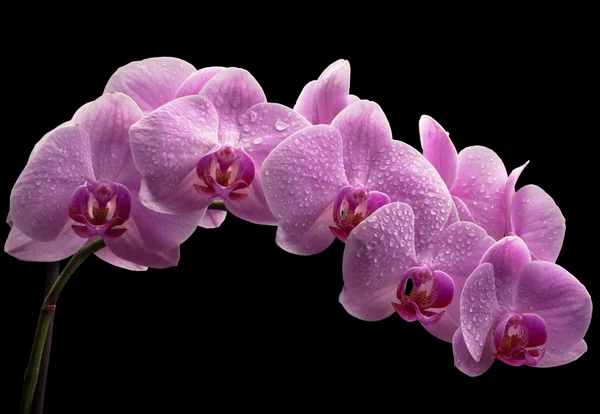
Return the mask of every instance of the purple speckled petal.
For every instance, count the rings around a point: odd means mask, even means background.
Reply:
[[[460,304],[460,317],[461,327],[466,345],[475,360],[480,361],[486,347],[487,339],[490,332],[497,320],[503,313],[497,301],[494,277],[494,270],[492,265],[488,263],[484,263],[477,268],[466,281],[461,295]]]
[[[313,89],[313,99],[312,116],[313,124],[331,124],[333,120],[347,105],[350,86],[350,65],[348,61],[341,59],[328,66],[319,77]]]
[[[453,196],[452,195],[452,199],[458,212],[458,214],[460,221],[463,221],[475,223],[475,218],[474,220],[473,216],[464,202],[457,197]]]
[[[570,355],[576,347],[580,346],[591,322],[592,308],[591,298],[585,287],[572,275],[561,267],[553,263],[534,261],[525,265],[519,273],[516,291],[516,310],[536,314],[544,320],[548,333],[546,345],[546,354],[551,356],[546,362],[544,357],[540,362],[540,366],[552,366],[552,362],[558,362],[565,359],[563,355]]]
[[[35,147],[26,166],[18,178],[11,192],[10,203],[11,216],[15,227],[27,236],[39,241],[52,241],[61,233],[68,218],[68,205],[73,191],[87,180],[93,180],[92,159],[89,138],[82,127],[72,126],[62,126],[48,133]]]
[[[370,175],[379,171],[379,165],[373,162],[374,155],[386,150],[388,145],[392,140],[392,132],[388,121],[380,106],[372,101],[359,101],[344,109],[333,121],[331,125],[340,131],[343,141],[343,153],[346,175],[350,184],[357,186],[364,186],[368,180]]]
[[[507,172],[500,158],[490,149],[478,146],[464,148],[458,155],[458,171],[456,180],[450,191],[453,195],[458,197],[465,203],[475,219],[475,223],[485,229],[490,236],[497,240],[504,236],[505,218],[504,192],[507,180]]]
[[[145,114],[174,99],[180,86],[196,70],[192,65],[180,59],[169,57],[158,57],[132,62],[120,68],[112,75],[105,88],[104,92],[122,92],[134,100]]]
[[[458,167],[458,157],[457,152],[447,132],[431,117],[423,115],[419,122],[419,127],[421,144],[425,158],[435,167],[446,184],[448,188],[451,188],[456,178]]]
[[[454,358],[454,365],[462,372],[471,377],[479,376],[486,372],[491,366],[496,358],[489,349],[485,349],[478,361],[473,358],[464,340],[462,329],[457,329],[452,339]]]
[[[207,210],[205,214],[202,218],[199,224],[200,227],[208,229],[217,228],[221,226],[225,219],[227,215],[227,211],[215,210]]]
[[[513,170],[510,174],[507,181],[505,189],[505,197],[506,215],[505,234],[510,235],[513,231],[511,219],[512,204],[512,200],[514,196],[515,192],[515,186],[521,174],[525,168],[529,164],[529,160],[525,164]]]
[[[271,103],[262,103],[253,106],[244,114],[239,118],[242,125],[242,131],[240,134],[240,143],[251,156],[257,168],[261,167],[264,160],[272,150],[286,138],[296,132],[306,127],[310,126],[310,123],[300,114],[283,105]]]
[[[206,98],[212,103],[218,114],[219,119],[218,130],[219,141],[223,144],[237,145],[240,134],[243,130],[240,120],[241,116],[254,105],[266,102],[266,98],[262,89],[254,77],[250,73],[245,70],[237,68],[227,68],[209,80],[199,94]]]
[[[399,282],[406,270],[417,265],[414,247],[414,220],[412,209],[404,203],[392,203],[381,208],[356,227],[350,234],[347,240],[345,248],[342,268],[345,287],[347,294],[358,302],[370,302],[369,306],[362,306],[362,313],[354,312],[352,316],[369,318],[371,307],[377,308],[381,307],[380,301],[389,299],[389,291],[395,293]],[[387,303],[391,307],[391,300]]]
[[[206,67],[195,72],[188,76],[188,77],[183,83],[178,90],[176,94],[176,98],[193,95],[198,95],[205,85],[211,79],[219,73],[225,68],[222,67]]]
[[[293,108],[297,112],[304,116],[310,123],[315,123],[313,119],[314,90],[317,80],[307,83],[301,92]]]
[[[538,186],[532,185],[527,185],[516,192],[512,200],[511,222],[515,233],[522,238],[532,252],[538,259],[551,262],[555,262],[561,250],[566,230],[565,218],[552,198]]]
[[[72,229],[70,223],[66,223],[58,237],[51,241],[47,242],[41,242],[31,239],[14,227],[11,230],[5,244],[5,252],[20,260],[26,261],[45,262],[50,262],[62,260],[74,254],[85,244],[85,240],[77,236]]]
[[[74,115],[73,121],[83,128],[89,137],[92,153],[92,163],[96,179],[114,181],[119,175],[126,161],[130,155],[129,128],[143,117],[143,113],[134,101],[126,95],[119,93],[109,93],[81,107]]]
[[[401,201],[411,205],[415,218],[415,246],[417,254],[421,254],[440,234],[452,212],[452,199],[445,184],[433,166],[415,149],[400,141],[394,141],[379,149],[373,156],[371,164],[377,167],[369,176],[365,187],[382,192],[388,195],[392,202]]]
[[[217,145],[217,126],[219,121],[215,110],[209,101],[199,96],[189,96],[172,101],[153,112],[131,127],[130,134],[133,159],[144,180],[142,186],[142,202],[150,208],[160,211],[170,212],[168,208],[160,205],[167,202],[171,195],[179,190],[182,183],[195,168],[198,160]],[[197,196],[192,184],[185,186],[193,196]]]
[[[277,244],[285,250],[297,254],[308,255],[317,253],[328,247],[335,238],[328,227],[333,225],[332,205],[339,190],[348,184],[344,173],[342,153],[342,140],[338,131],[333,127],[324,125],[305,128],[289,137],[273,150],[263,163],[261,174],[264,193],[269,206],[274,215],[278,219]]]
[[[481,259],[481,263],[491,263],[494,269],[494,274],[496,290],[496,294],[499,304],[509,308],[514,306],[515,300],[517,278],[521,268],[531,261],[531,257],[528,249],[524,242],[518,237],[505,237],[497,242],[485,253]]]

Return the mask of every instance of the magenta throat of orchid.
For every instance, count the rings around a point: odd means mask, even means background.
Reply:
[[[403,319],[409,322],[419,321],[426,326],[430,326],[438,322],[443,315],[447,306],[451,303],[454,293],[454,283],[450,276],[441,271],[434,271],[429,266],[413,267],[405,272],[398,285],[396,296],[400,303],[391,303],[395,310]]]
[[[336,226],[330,226],[330,229],[337,238],[345,243],[351,231],[359,224],[379,208],[390,203],[390,199],[386,194],[375,191],[371,191],[364,187],[359,187],[346,186],[340,190],[336,197],[333,210],[333,218]]]
[[[225,145],[217,150],[201,158],[197,165],[196,169],[198,177],[202,180],[202,184],[194,184],[194,187],[199,194],[209,199],[220,199],[233,202],[242,200],[249,196],[243,191],[254,181],[255,169],[254,163],[250,156],[242,148]]]
[[[71,226],[77,235],[83,238],[99,236],[105,239],[115,239],[126,232],[127,228],[116,228],[128,220],[131,210],[131,196],[129,190],[123,185],[103,180],[94,182],[87,182],[74,191],[69,204],[69,217],[81,225],[75,224]]]
[[[547,330],[544,320],[539,316],[535,314],[521,314],[509,312],[499,318],[492,334],[492,339],[496,357],[507,364],[514,366],[528,365],[535,366],[543,356],[545,352],[545,346],[547,338]]]

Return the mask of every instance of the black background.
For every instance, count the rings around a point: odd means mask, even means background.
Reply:
[[[337,240],[326,252],[310,257],[293,256],[274,244],[275,228],[252,225],[230,215],[220,229],[197,231],[182,247],[178,268],[132,272],[116,268],[94,257],[81,266],[62,294],[57,311],[47,394],[47,413],[130,412],[195,412],[215,404],[219,411],[231,408],[274,407],[283,412],[303,405],[314,408],[337,407],[338,402],[389,402],[398,410],[411,399],[427,408],[441,392],[450,390],[457,400],[446,400],[449,407],[465,407],[463,401],[477,395],[488,399],[490,406],[510,405],[520,398],[538,404],[573,398],[591,398],[581,389],[595,370],[598,353],[594,322],[587,334],[588,352],[573,364],[552,369],[514,368],[497,361],[483,377],[471,379],[454,368],[451,345],[434,338],[418,325],[404,322],[396,315],[377,323],[364,322],[347,315],[337,299],[342,285],[341,263],[343,244]],[[536,183],[553,196],[567,219],[567,235],[558,263],[582,280],[594,298],[596,288],[596,244],[589,239],[596,231],[597,114],[585,109],[597,104],[597,67],[592,66],[594,49],[585,24],[566,27],[560,20],[533,26],[531,21],[507,20],[487,30],[485,21],[473,29],[439,28],[422,14],[413,17],[423,24],[414,31],[400,32],[394,23],[386,33],[372,32],[355,21],[328,24],[319,18],[299,28],[285,23],[261,29],[238,23],[213,32],[200,24],[192,30],[170,34],[147,28],[80,25],[59,36],[51,25],[30,40],[6,41],[4,91],[11,108],[3,110],[2,217],[8,213],[10,191],[33,146],[43,134],[68,119],[81,105],[98,97],[113,71],[130,61],[156,56],[177,56],[199,68],[213,65],[242,67],[250,71],[262,85],[269,101],[292,106],[303,86],[339,57],[351,61],[351,93],[379,103],[388,116],[395,138],[419,148],[418,121],[422,114],[432,115],[450,134],[458,150],[471,145],[485,145],[499,153],[509,171],[531,159],[518,184]],[[2,399],[8,413],[16,412],[24,372],[43,295],[45,264],[20,262],[5,253],[1,255],[2,285]],[[10,229],[5,225],[0,234],[4,240]],[[95,30],[103,30],[101,37],[89,36]],[[226,35],[237,32],[232,41]]]

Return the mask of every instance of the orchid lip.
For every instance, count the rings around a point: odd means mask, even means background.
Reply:
[[[131,195],[126,186],[108,181],[101,180],[88,182],[76,189],[71,197],[69,205],[69,217],[81,225],[75,224],[71,226],[77,235],[83,238],[99,236],[105,239],[115,239],[126,232],[127,228],[117,228],[129,219],[131,211]]]
[[[240,147],[234,147],[227,145],[223,145],[215,151],[202,157],[198,163],[196,169],[197,175],[203,181],[199,184],[194,184],[194,187],[200,195],[209,199],[221,199],[233,202],[243,200],[249,195],[242,191],[251,185],[254,179],[255,171],[254,163],[249,155]]]
[[[545,346],[547,338],[547,330],[544,320],[536,314],[521,314],[509,312],[500,317],[493,331],[492,339],[495,350],[494,354],[497,358],[510,365],[515,366],[527,365],[536,366],[539,361],[545,354]]]
[[[396,296],[400,303],[391,303],[398,314],[405,320],[409,322],[419,321],[426,326],[430,326],[438,322],[445,312],[445,308],[449,305],[453,298],[454,290],[454,282],[447,274],[441,271],[435,271],[428,266],[409,268],[404,274],[398,285]],[[410,281],[413,285],[408,285]]]
[[[360,186],[355,187],[351,186],[346,186],[341,189],[337,195],[334,203],[333,218],[336,226],[330,226],[330,229],[335,236],[342,241],[345,242],[351,231],[361,222],[373,213],[379,208],[390,203],[390,199],[386,194],[368,189]]]

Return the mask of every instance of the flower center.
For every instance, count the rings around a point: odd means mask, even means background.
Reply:
[[[329,226],[334,235],[344,242],[346,241],[349,234],[356,226],[383,205],[390,203],[390,199],[386,194],[375,191],[371,191],[364,187],[358,187],[346,186],[340,190],[336,197],[333,212],[333,218],[336,226]]]
[[[400,303],[391,303],[398,314],[405,320],[409,322],[419,321],[425,325],[429,326],[439,321],[443,315],[447,306],[451,303],[454,291],[454,284],[452,280],[446,273],[439,271],[435,271],[426,266],[412,268],[406,271],[403,276],[398,285],[396,296]]]
[[[248,156],[242,148],[225,145],[216,151],[201,158],[197,165],[196,169],[198,177],[202,180],[202,184],[194,184],[194,187],[198,193],[204,197],[211,199],[218,198],[229,201],[238,201],[246,198],[248,194],[242,191],[248,187],[254,180],[255,169],[254,164],[250,156]]]
[[[84,185],[80,186],[74,191],[69,204],[69,217],[82,225],[72,225],[73,230],[81,237],[86,238],[97,236],[107,239],[113,239],[122,235],[128,229],[115,227],[125,223],[130,216],[131,208],[131,195],[125,186],[108,181],[102,180],[95,182],[88,182]]]
[[[507,313],[502,316],[494,328],[492,338],[496,357],[509,365],[518,366],[525,364],[535,366],[545,353],[545,345],[547,337],[547,332],[544,320],[536,314],[529,314]]]

